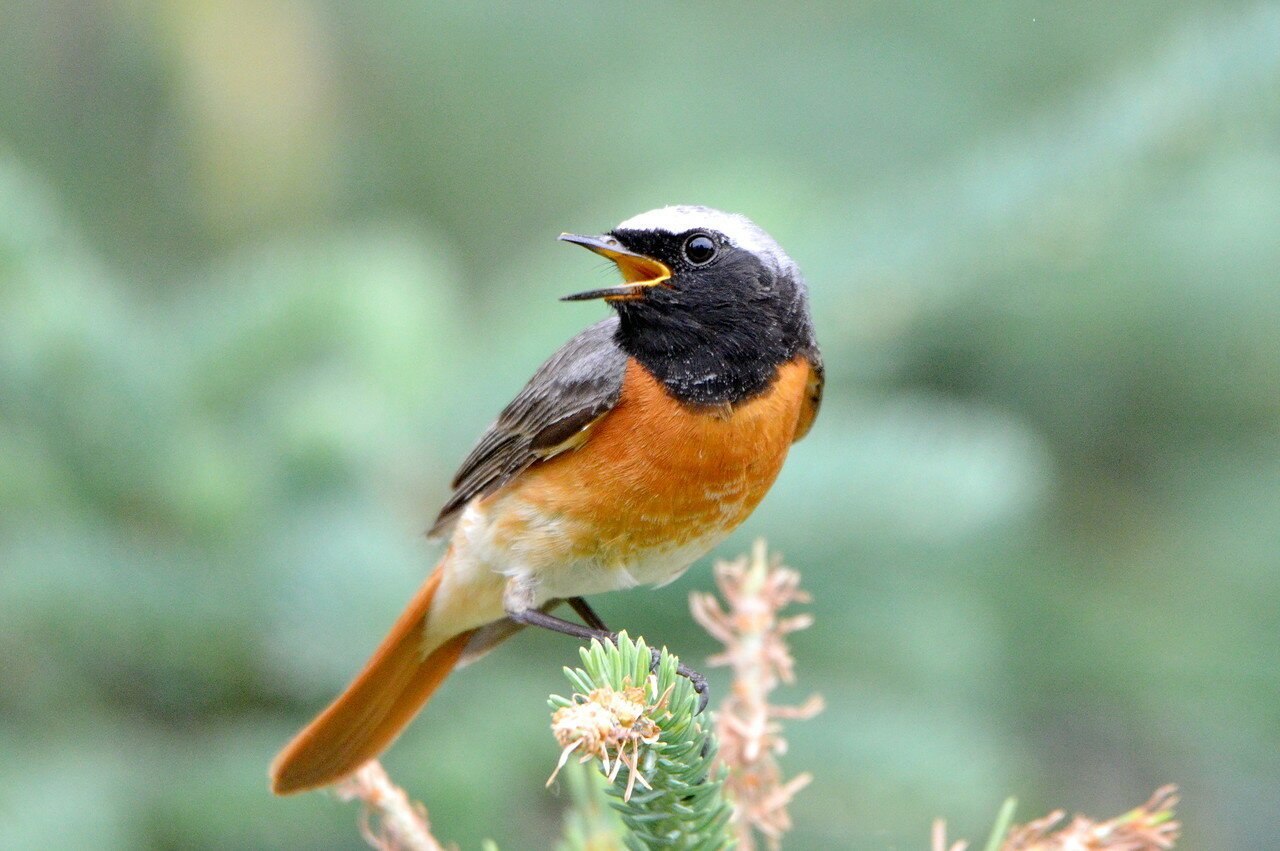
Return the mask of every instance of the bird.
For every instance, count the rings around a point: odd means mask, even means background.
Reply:
[[[449,540],[442,557],[360,673],[340,695],[284,747],[269,767],[270,789],[282,795],[328,786],[382,754],[454,669],[474,661],[526,626],[543,627],[584,640],[615,638],[585,599],[588,595],[674,581],[748,517],[776,479],[792,444],[810,431],[822,400],[824,368],[810,313],[807,285],[797,265],[765,231],[744,216],[701,206],[667,206],[634,216],[599,237],[562,233],[559,238],[613,261],[623,283],[563,297],[567,301],[603,300],[613,309],[609,317],[586,328],[551,356],[488,428],[462,463],[428,536]],[[580,625],[553,613],[566,602],[583,621]],[[682,666],[705,700],[705,679]]]

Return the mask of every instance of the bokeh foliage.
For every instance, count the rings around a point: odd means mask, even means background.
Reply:
[[[956,835],[978,835],[1010,791],[1028,810],[1116,811],[1168,780],[1183,785],[1187,847],[1258,848],[1272,845],[1280,787],[1280,8],[1273,3],[709,4],[348,4],[277,0],[177,3],[56,0],[0,7],[0,847],[353,847],[353,812],[320,795],[271,800],[264,772],[273,750],[347,680],[428,568],[436,550],[419,539],[467,445],[546,354],[601,310],[554,301],[611,273],[552,238],[561,230],[594,230],[661,203],[698,202],[744,211],[771,230],[807,270],[828,362],[828,404],[766,502],[722,553],[764,534],[804,575],[819,621],[794,647],[810,689],[826,695],[828,712],[794,731],[789,764],[817,775],[795,804],[794,848],[923,847],[931,817],[946,814]],[[557,637],[524,635],[446,688],[386,760],[395,778],[429,805],[437,831],[468,846],[550,847],[562,803],[541,787],[555,754],[541,707],[575,648]],[[701,567],[668,589],[599,599],[607,620],[670,645],[692,664],[712,646],[687,617],[685,595],[710,581]]]

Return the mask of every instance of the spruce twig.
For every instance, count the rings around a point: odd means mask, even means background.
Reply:
[[[562,749],[558,772],[575,752],[582,763],[597,761],[610,783],[607,790],[627,829],[622,841],[629,849],[680,849],[704,851],[729,847],[733,842],[727,826],[731,812],[721,795],[721,784],[711,771],[715,750],[713,735],[697,712],[698,698],[688,680],[676,673],[678,660],[664,649],[655,672],[650,671],[652,654],[643,640],[634,640],[620,632],[616,645],[596,641],[580,651],[583,668],[564,670],[576,693],[570,698],[554,696],[549,701],[554,710],[552,728]]]

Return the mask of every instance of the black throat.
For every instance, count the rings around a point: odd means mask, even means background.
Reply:
[[[763,269],[726,264],[716,277],[734,278],[733,282],[700,280],[698,288],[668,290],[657,287],[641,301],[617,303],[620,322],[617,339],[620,347],[658,379],[675,399],[693,406],[737,405],[765,392],[771,385],[780,366],[812,348],[813,338],[803,290],[791,280],[782,285]]]

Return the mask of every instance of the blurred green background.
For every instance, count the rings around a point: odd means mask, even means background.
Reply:
[[[1027,817],[1056,806],[1113,816],[1167,781],[1182,784],[1187,848],[1273,848],[1280,792],[1280,5],[1222,3],[714,4],[387,2],[52,0],[0,5],[0,848],[355,848],[355,810],[319,793],[278,801],[266,794],[266,765],[278,746],[348,680],[432,564],[438,548],[421,540],[456,462],[543,357],[605,309],[555,299],[613,278],[606,264],[554,241],[560,230],[596,231],[663,203],[703,203],[747,213],[773,233],[806,270],[828,365],[827,403],[812,435],[797,447],[771,496],[720,552],[732,556],[763,535],[805,574],[818,624],[795,639],[801,682],[783,697],[823,692],[828,711],[794,727],[787,768],[817,775],[795,804],[792,848],[924,849],[931,819],[948,816],[952,833],[981,839],[1005,794],[1018,793]],[[470,850],[490,836],[507,849],[549,848],[565,801],[542,785],[557,756],[544,703],[576,651],[560,637],[526,634],[452,682],[387,756],[388,770],[429,807],[438,833]],[[712,585],[705,561],[672,587],[598,599],[606,620],[669,643],[696,664],[715,648],[686,615],[687,592]]]

